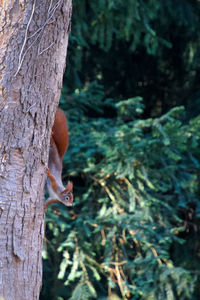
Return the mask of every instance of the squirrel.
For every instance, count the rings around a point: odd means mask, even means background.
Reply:
[[[46,211],[47,206],[52,203],[61,202],[67,206],[72,206],[73,200],[73,183],[69,180],[66,187],[63,185],[61,176],[62,174],[62,160],[65,153],[68,147],[69,136],[68,135],[68,127],[66,117],[64,113],[61,109],[57,109],[51,135],[50,141],[49,158],[47,172],[48,177],[47,180],[47,185],[48,191],[50,196],[45,203],[44,211]]]

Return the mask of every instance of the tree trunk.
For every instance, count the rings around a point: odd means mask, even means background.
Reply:
[[[72,7],[71,0],[26,0],[0,1],[0,140],[0,296],[7,300],[17,300],[38,299],[42,280],[42,252],[44,221],[44,189],[50,137],[54,116],[59,100],[65,63]]]

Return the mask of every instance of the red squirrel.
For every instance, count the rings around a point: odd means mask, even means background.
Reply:
[[[49,195],[50,196],[47,200],[45,204],[45,212],[48,205],[52,203],[58,202],[62,202],[65,206],[72,206],[73,200],[73,184],[69,181],[66,187],[63,186],[61,175],[62,177],[62,160],[65,153],[68,147],[68,142],[69,138],[68,133],[68,129],[66,117],[64,113],[61,109],[58,109],[56,113],[51,135],[50,142],[49,158],[47,172],[48,177],[47,184]]]

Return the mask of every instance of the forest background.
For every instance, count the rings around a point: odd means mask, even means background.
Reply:
[[[40,299],[72,299],[146,299],[150,300],[161,299],[199,299],[200,291],[200,244],[199,240],[200,210],[199,202],[200,156],[199,150],[200,132],[200,2],[196,0],[146,0],[101,0],[97,1],[77,0],[73,2],[72,28],[70,38],[60,106],[65,111],[68,118],[70,137],[70,145],[64,160],[63,176],[65,181],[69,178],[73,181],[75,202],[73,208],[67,208],[60,204],[48,208],[46,219],[46,229],[43,256],[44,273],[43,287]]]

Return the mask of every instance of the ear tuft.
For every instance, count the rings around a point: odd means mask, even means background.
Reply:
[[[66,188],[61,192],[62,194],[66,192],[71,193],[73,192],[73,183],[70,181],[68,181]]]

